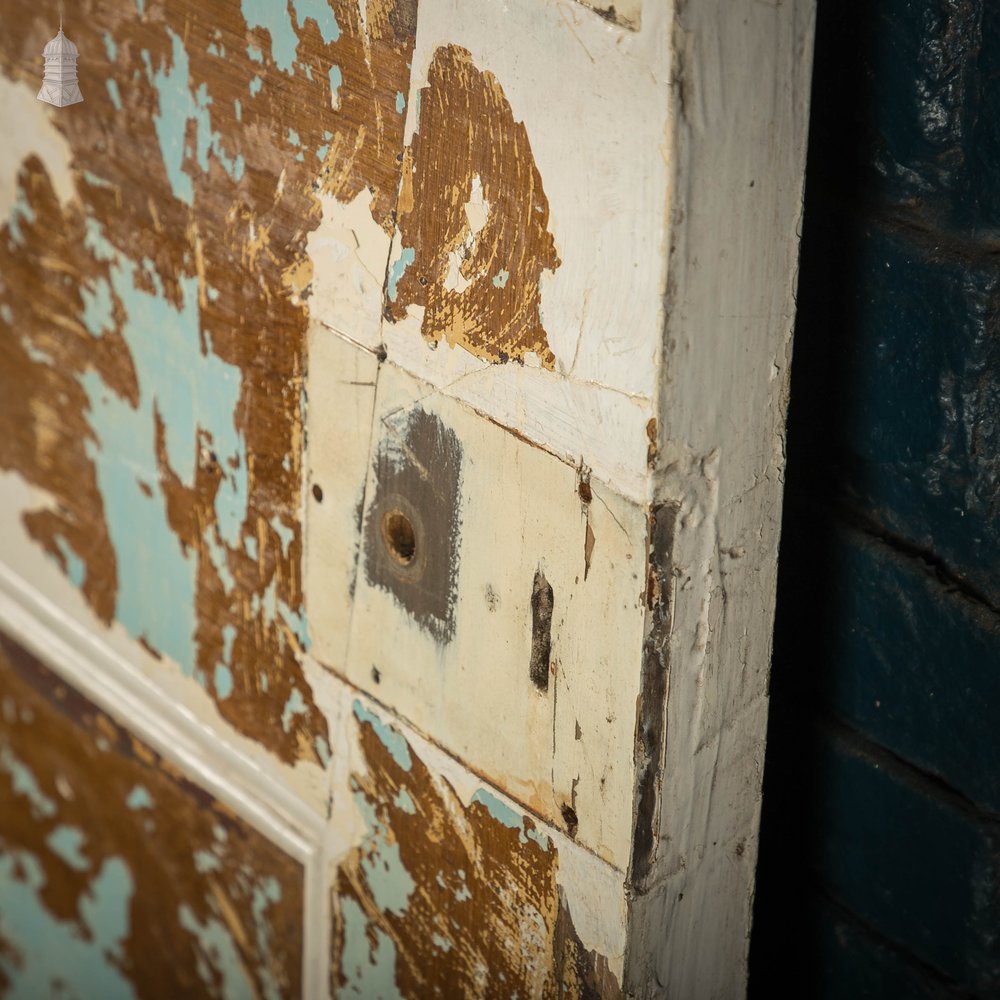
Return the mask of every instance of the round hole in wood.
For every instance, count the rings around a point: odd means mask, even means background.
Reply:
[[[381,520],[380,527],[383,540],[390,555],[397,563],[403,566],[408,566],[413,562],[416,551],[416,539],[413,526],[409,518],[400,509],[394,509],[385,513]]]

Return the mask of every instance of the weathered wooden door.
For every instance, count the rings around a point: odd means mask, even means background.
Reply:
[[[743,993],[762,762],[813,3],[642,0],[587,6],[565,0],[83,0],[66,8],[66,32],[78,46],[82,103],[56,109],[37,100],[43,47],[59,23],[55,2],[4,0],[0,60],[0,996],[735,997]]]

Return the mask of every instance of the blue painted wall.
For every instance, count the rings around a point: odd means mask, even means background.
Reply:
[[[749,995],[848,998],[999,997],[1000,981],[1000,4],[990,0],[820,0],[790,418],[786,504],[780,565],[770,726]]]

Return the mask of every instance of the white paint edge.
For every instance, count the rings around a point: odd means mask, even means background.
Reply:
[[[318,998],[327,997],[329,951],[326,933],[328,910],[323,846],[325,823],[304,800],[265,772],[255,761],[225,743],[186,709],[170,699],[133,664],[65,612],[6,565],[0,564],[0,628],[57,674],[218,799],[303,866],[303,997]]]

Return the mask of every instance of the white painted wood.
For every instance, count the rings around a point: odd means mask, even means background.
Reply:
[[[672,28],[675,72],[672,99],[670,255],[663,368],[658,405],[660,436],[654,495],[679,504],[679,529],[671,556],[675,586],[658,855],[644,892],[633,895],[626,983],[636,997],[705,998],[742,996],[745,991],[763,764],[784,458],[784,438],[813,35],[814,0],[769,3],[690,0],[679,4]]]
[[[550,209],[549,227],[562,265],[542,275],[541,315],[556,362],[555,372],[531,363],[488,367],[459,347],[430,350],[419,334],[423,310],[412,307],[406,321],[382,325],[385,343],[392,361],[572,462],[583,462],[624,495],[643,501],[648,496],[646,426],[653,416],[661,343],[668,192],[670,63],[668,3],[650,4],[639,31],[629,31],[576,4],[533,0],[455,4],[445,0],[421,3],[407,115],[407,137],[417,125],[417,95],[437,47],[453,43],[470,51],[475,67],[495,74],[518,121],[524,124]]]
[[[308,302],[310,317],[363,346],[377,348],[381,341],[381,314],[382,292],[391,238],[373,219],[370,210],[371,194],[363,189],[352,202],[345,204],[328,194],[319,194],[323,214],[321,224],[307,236],[307,251],[312,267],[310,296]]]

